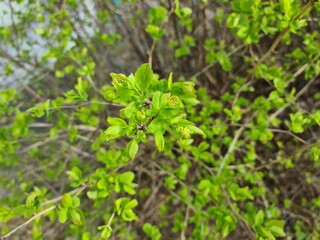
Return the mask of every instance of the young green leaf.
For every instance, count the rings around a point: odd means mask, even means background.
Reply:
[[[7,222],[9,220],[14,216],[12,211],[11,210],[11,209],[1,206],[0,207],[0,222]]]
[[[137,139],[135,139],[131,140],[127,145],[126,148],[126,152],[128,156],[132,159],[134,159],[134,158],[138,151],[138,144],[136,140]]]
[[[84,221],[83,214],[80,209],[74,208],[75,209],[70,209],[69,214],[70,214],[70,218],[73,223],[77,225],[82,225]]]
[[[283,230],[285,222],[282,220],[268,220],[265,225],[266,227],[274,236],[279,237],[284,237],[286,235],[284,231]]]
[[[291,4],[290,0],[280,0],[280,4],[283,12],[285,15],[289,17],[291,13]]]
[[[102,226],[98,227],[98,230],[102,230],[101,235],[100,235],[102,239],[107,239],[111,236],[112,230],[112,228],[108,225],[104,226]]]
[[[123,126],[123,127],[127,126],[127,124],[124,120],[120,118],[116,118],[108,117],[107,122],[112,126]]]
[[[156,145],[159,151],[162,152],[164,149],[164,138],[162,133],[160,132],[156,132],[155,135],[155,139]]]
[[[158,227],[157,226],[153,226],[149,223],[145,223],[143,226],[143,230],[146,234],[147,236],[153,240],[160,240],[161,238],[161,233]]]
[[[68,212],[68,208],[62,208],[58,210],[58,214],[59,222],[61,223],[65,223],[68,219],[68,215],[67,217]]]
[[[122,126],[111,126],[104,132],[105,140],[107,141],[120,137],[126,134],[126,128],[125,128]]]
[[[278,237],[285,237],[286,235],[282,228],[276,226],[272,226],[267,229],[275,236]]]
[[[258,226],[262,224],[264,220],[264,214],[262,210],[259,210],[257,214],[255,216],[255,225],[259,225]]]
[[[134,213],[132,209],[126,209],[126,211],[125,209],[121,215],[122,219],[125,221],[129,221],[138,220],[138,218],[136,214]]]
[[[162,95],[160,91],[158,91],[154,93],[153,96],[152,101],[152,105],[155,110],[159,110],[161,106],[161,99]]]
[[[135,85],[139,91],[143,94],[149,87],[152,81],[153,77],[153,73],[151,69],[149,64],[142,64],[135,73]]]
[[[61,200],[61,206],[64,208],[68,208],[72,206],[73,205],[73,201],[72,197],[69,193],[65,193],[67,194],[64,194]]]
[[[71,180],[76,181],[78,181],[82,179],[82,174],[81,170],[77,167],[73,167],[71,171],[67,171],[67,174]]]
[[[188,127],[192,134],[195,133],[202,135],[202,137],[204,137],[205,139],[206,136],[204,132],[199,128],[195,126],[191,125],[188,126]]]
[[[119,177],[119,181],[122,183],[131,184],[134,178],[134,173],[130,171],[129,172],[125,172],[120,175]]]

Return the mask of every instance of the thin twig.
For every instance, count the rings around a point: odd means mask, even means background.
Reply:
[[[215,62],[208,65],[201,70],[190,77],[190,79],[195,78],[199,76],[207,71],[211,68],[214,67],[217,62],[216,60]],[[227,57],[230,57],[231,56],[243,48],[247,46],[246,44],[243,44],[239,46],[232,51],[228,53],[227,52]]]
[[[316,79],[319,76],[315,76],[298,92],[292,101],[293,102],[295,102],[299,97],[305,93],[310,86]],[[279,109],[273,114],[271,116],[268,120],[270,122],[280,114],[289,106],[291,102],[289,102],[287,103]]]
[[[256,67],[258,66],[266,60],[275,50],[282,40],[285,35],[289,30],[289,28],[285,28],[278,36],[273,43],[267,52],[261,57],[256,66]],[[310,0],[304,7],[294,20],[299,20],[313,4],[314,2],[314,0]]]
[[[2,240],[4,240],[9,237],[13,234],[20,229],[24,227],[33,221],[40,216],[41,216],[47,213],[48,212],[49,212],[56,208],[56,206],[52,206],[36,214],[31,218],[27,221],[15,228],[5,235],[0,238]]]
[[[153,39],[152,45],[149,51],[148,50],[149,59],[148,57],[148,62],[151,68],[152,68],[152,58],[154,50],[156,46],[157,40],[155,39]],[[174,11],[175,6],[176,2],[176,0],[173,3],[171,8],[168,14],[168,20],[169,18],[172,14]],[[163,22],[160,26],[160,28],[163,27],[164,23]]]
[[[224,189],[226,188],[221,187],[222,192],[224,196],[227,201],[227,203],[231,209],[233,213],[238,219],[239,221],[240,219],[240,222],[244,224],[245,228],[247,228],[248,231],[251,237],[251,239],[255,239],[255,235],[247,221],[242,217],[242,215],[237,212],[234,208],[230,199],[228,195],[228,192]]]
[[[218,176],[220,175],[225,166],[226,162],[228,159],[230,155],[234,150],[237,142],[241,135],[244,130],[249,122],[251,121],[256,114],[253,114],[246,122],[237,132],[227,152],[223,158],[221,163],[219,167],[219,169],[217,175]]]
[[[190,212],[189,204],[187,204],[187,206],[184,222],[184,227],[182,231],[181,232],[181,240],[185,240],[186,239],[185,232],[185,231],[188,227],[189,212]],[[190,201],[188,197],[188,202]]]
[[[148,50],[149,59],[148,57],[148,62],[151,68],[152,68],[152,57],[156,44],[156,40],[153,40],[152,46],[151,47],[149,51]]]
[[[59,107],[49,108],[49,110],[54,110],[65,109],[69,109],[78,108],[92,104],[107,105],[118,107],[123,107],[124,105],[119,104],[111,102],[87,102],[77,105],[64,105]]]
[[[82,192],[89,186],[85,185],[82,185],[84,186],[75,189],[69,192],[67,192],[71,195],[77,196]],[[62,195],[58,197],[47,201],[41,204],[41,208],[42,207],[52,204],[59,202],[62,199],[63,195]]]

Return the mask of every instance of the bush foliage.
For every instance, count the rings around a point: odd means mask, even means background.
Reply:
[[[84,240],[109,239],[320,239],[320,171],[320,107],[320,53],[320,1],[290,0],[271,1],[263,0],[185,0],[150,1],[120,0],[10,0],[0,2],[2,21],[0,28],[1,91],[0,96],[0,239],[79,239]]]

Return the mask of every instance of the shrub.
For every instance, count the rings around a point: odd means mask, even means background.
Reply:
[[[0,222],[2,239],[9,239],[13,236],[25,239],[277,239],[318,239],[320,234],[319,205],[319,163],[320,155],[319,130],[320,120],[319,101],[320,45],[319,24],[320,2],[316,1],[281,0],[277,1],[244,0],[192,1],[143,1],[57,0],[49,1],[13,0],[0,3],[4,18],[0,31],[0,54],[2,71],[0,101],[0,157],[1,175]]]

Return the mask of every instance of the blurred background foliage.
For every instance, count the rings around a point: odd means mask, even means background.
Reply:
[[[320,109],[320,53],[320,1],[288,0],[273,1],[261,0],[164,0],[158,1],[126,0],[1,0],[0,5],[0,191],[0,235],[9,239],[268,239],[320,239],[320,169]],[[164,135],[165,145],[162,152],[158,152],[152,136],[142,143],[134,160],[130,160],[125,148],[131,137],[125,137],[107,142],[103,133],[108,126],[107,117],[118,117],[123,104],[113,101],[118,97],[112,85],[111,72],[130,75],[143,63],[149,63],[157,80],[167,79],[173,72],[173,83],[191,81],[197,90],[199,103],[195,106],[183,105],[187,119],[201,129],[207,137],[185,133],[185,139],[178,139],[173,128]]]

